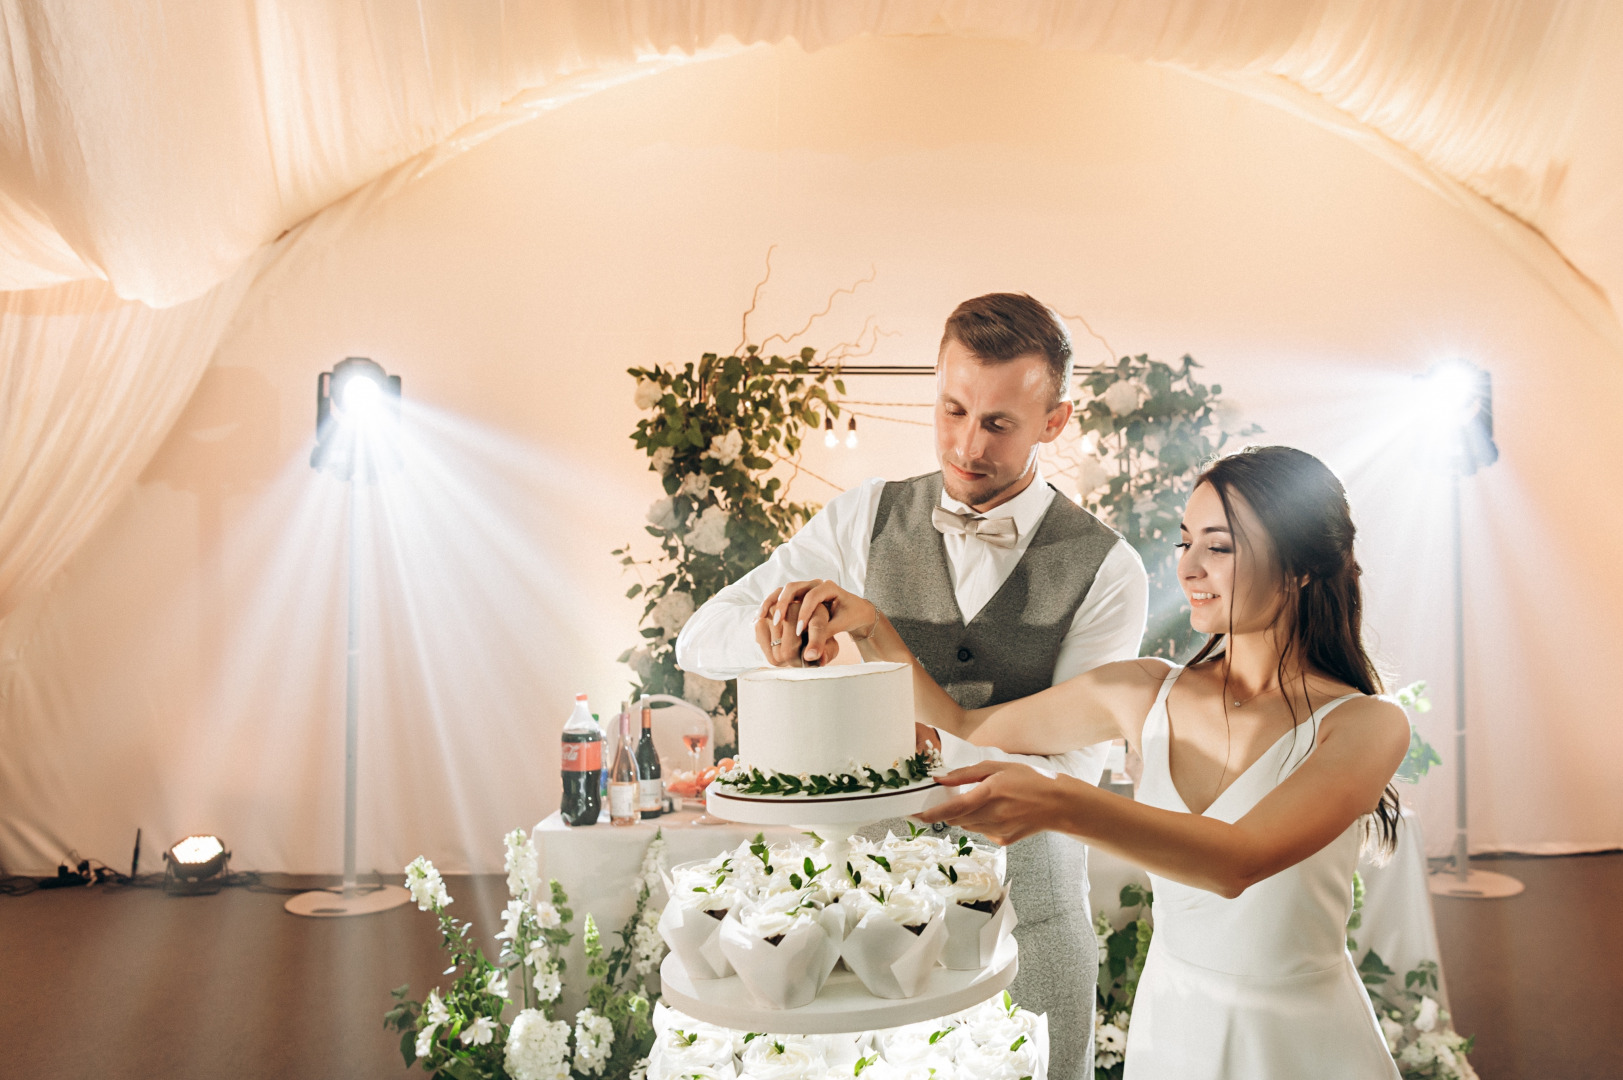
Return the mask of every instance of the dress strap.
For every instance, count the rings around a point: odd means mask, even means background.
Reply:
[[[1146,718],[1141,740],[1147,740],[1152,734],[1165,734],[1168,727],[1166,703],[1172,687],[1185,668],[1179,665],[1172,665],[1164,677],[1156,698]]]

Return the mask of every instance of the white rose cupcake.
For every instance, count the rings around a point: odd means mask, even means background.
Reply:
[[[910,998],[921,992],[946,942],[945,903],[941,895],[923,884],[905,883],[884,891],[871,892],[852,890],[842,897],[840,906],[846,909],[845,924],[848,928],[841,957],[873,995],[888,998]]]
[[[975,970],[990,964],[1003,940],[1016,924],[1015,911],[1008,899],[1009,887],[1002,883],[991,860],[967,858],[932,867],[919,877],[947,900],[946,926],[947,941],[942,954],[942,963],[950,969]]]
[[[742,903],[743,898],[731,875],[725,871],[701,874],[689,868],[675,868],[667,878],[667,888],[670,898],[662,912],[658,925],[659,933],[691,977],[698,979],[720,979],[732,974],[732,968],[719,947],[720,930],[727,913]]]
[[[743,1076],[751,1080],[823,1080],[829,1074],[829,1067],[819,1048],[803,1038],[765,1035],[751,1040],[742,1056]]]
[[[843,923],[838,909],[819,909],[807,890],[772,893],[761,898],[748,900],[733,908],[720,926],[720,949],[754,999],[766,1008],[795,1008],[809,1003],[817,995],[839,958]]]

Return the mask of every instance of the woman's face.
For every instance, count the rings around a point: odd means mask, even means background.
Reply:
[[[1231,524],[1215,487],[1203,482],[1191,493],[1181,525],[1179,579],[1191,609],[1191,623],[1196,632],[1241,634],[1265,630],[1274,622],[1282,596],[1273,556],[1260,522],[1241,496],[1229,493],[1236,521]]]

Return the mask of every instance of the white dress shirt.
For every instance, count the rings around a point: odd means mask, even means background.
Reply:
[[[864,595],[870,542],[884,481],[876,477],[835,497],[767,561],[707,601],[679,632],[676,657],[680,668],[713,679],[730,679],[766,663],[753,631],[761,604],[769,594],[791,581],[827,579],[858,595]],[[1056,684],[1104,663],[1136,657],[1145,627],[1148,603],[1147,575],[1135,550],[1122,539],[1109,550],[1060,647],[1052,680]],[[967,624],[996,593],[1023,555],[1056,493],[1038,473],[1025,490],[983,516],[1014,518],[1018,540],[1012,548],[1001,548],[965,534],[948,533],[943,538],[958,605]],[[1108,748],[1103,744],[1051,758],[1013,755],[942,732],[943,760],[950,769],[989,759],[1019,761],[1098,783]],[[941,505],[956,514],[977,513],[942,491]]]

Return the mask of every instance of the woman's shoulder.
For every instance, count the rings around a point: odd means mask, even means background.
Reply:
[[[1344,733],[1356,733],[1355,737],[1381,746],[1402,747],[1406,753],[1410,740],[1410,725],[1407,713],[1396,701],[1383,695],[1361,694],[1349,687],[1348,691],[1357,695],[1343,701],[1322,719],[1320,729],[1326,738]]]

